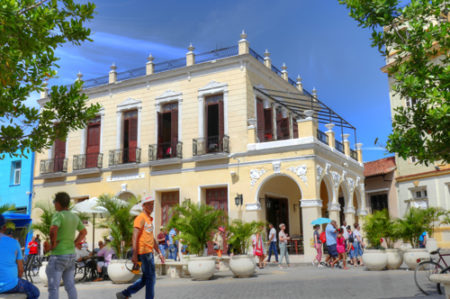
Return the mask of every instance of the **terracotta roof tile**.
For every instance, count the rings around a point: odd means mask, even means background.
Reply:
[[[393,156],[377,160],[364,163],[364,176],[367,177],[378,175],[386,174],[391,172],[395,170],[396,168],[395,157]]]

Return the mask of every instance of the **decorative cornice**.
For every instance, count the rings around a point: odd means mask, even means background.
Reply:
[[[117,105],[117,112],[118,112],[131,109],[133,108],[137,109],[141,109],[142,107],[142,101],[131,98],[127,98],[126,100]]]
[[[335,189],[337,189],[340,183],[340,181],[341,177],[339,173],[335,171],[331,171],[330,173],[332,177],[333,181],[333,185]]]
[[[310,199],[306,200],[300,200],[300,205],[302,208],[305,207],[322,207],[322,200],[320,199]]]
[[[176,92],[172,90],[166,90],[163,94],[155,98],[157,99],[154,99],[158,102],[162,102],[174,99],[178,99],[182,97],[182,93],[180,92]]]
[[[200,92],[204,92],[208,91],[212,89],[226,89],[228,85],[226,84],[228,83],[223,83],[219,82],[212,80],[214,81],[210,81],[207,85],[203,87],[198,90]]]

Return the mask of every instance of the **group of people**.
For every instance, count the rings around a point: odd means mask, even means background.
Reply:
[[[352,230],[350,225],[347,225],[345,221],[343,223],[341,227],[338,227],[336,221],[332,220],[326,227],[324,232],[319,233],[320,225],[314,225],[313,242],[313,247],[317,250],[317,254],[312,263],[315,266],[322,267],[322,248],[326,248],[328,255],[325,261],[325,265],[332,267],[336,267],[341,261],[343,265],[343,269],[348,269],[347,264],[347,260],[349,257],[349,263],[354,266],[363,266],[362,256],[365,245],[360,231],[360,227],[358,223],[354,223],[354,229]]]
[[[157,236],[157,238],[158,246],[161,252],[164,257],[169,259],[178,260],[179,258],[178,245],[178,240],[175,239],[176,235],[177,237],[177,232],[175,228],[171,228],[169,232],[167,233],[166,227],[162,226],[161,225],[160,232]]]
[[[85,267],[94,268],[97,272],[98,277],[93,281],[101,281],[107,278],[107,273],[106,269],[113,258],[115,254],[114,249],[110,246],[111,240],[110,236],[103,241],[102,240],[98,242],[98,248],[96,248],[90,253],[86,246],[83,246],[83,243],[79,243],[75,245],[75,255],[76,262],[79,267]]]
[[[263,234],[263,229],[259,230],[258,232],[252,240],[254,252],[254,255],[258,257],[259,260],[258,265],[259,268],[264,268],[268,261],[269,263],[273,254],[275,257],[275,263],[279,263],[279,266],[282,267],[283,259],[284,259],[287,267],[291,266],[290,265],[289,258],[289,254],[287,250],[287,244],[291,237],[286,233],[286,226],[283,222],[279,226],[280,231],[278,233],[272,223],[269,223],[269,230],[268,239],[266,243]],[[280,252],[280,262],[279,259],[277,248],[277,239],[279,244]],[[268,255],[267,252],[266,247],[268,247]]]

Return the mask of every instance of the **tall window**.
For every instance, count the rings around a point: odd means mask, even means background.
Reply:
[[[176,157],[177,153],[176,154],[178,139],[178,102],[165,104],[162,108],[162,112],[158,112],[158,147],[157,151],[158,159]]]
[[[374,195],[370,197],[372,211],[374,211],[388,209],[388,198],[387,194],[382,194],[378,195]]]
[[[137,110],[132,110],[124,112],[123,117],[123,140],[122,138],[123,146],[123,163],[132,162],[136,162],[137,142]]]
[[[86,168],[97,167],[98,163],[98,157],[100,149],[100,130],[101,124],[100,117],[91,120],[88,125],[87,130],[86,154]]]
[[[11,185],[20,185],[21,173],[21,161],[13,161],[11,165],[11,169],[10,182]]]
[[[279,107],[276,112],[277,133],[277,138],[278,140],[289,139],[289,119],[287,115],[283,115],[282,109],[283,108]]]
[[[257,99],[257,128],[258,138],[260,142],[269,141],[273,140],[272,121],[272,108],[266,108],[265,110],[263,102],[261,99]]]
[[[223,94],[220,94],[207,97],[205,101],[205,113],[206,119],[205,123],[206,127],[205,129],[206,147],[207,152],[217,152],[223,150],[224,126],[224,117],[223,98]]]
[[[54,172],[59,172],[64,171],[64,163],[66,151],[66,140],[56,139],[54,145]]]

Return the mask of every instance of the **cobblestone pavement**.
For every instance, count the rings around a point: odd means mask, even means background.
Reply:
[[[410,299],[415,298],[432,299],[445,299],[445,296],[436,294],[426,297],[422,295],[415,285],[412,271],[400,270],[370,272],[358,267],[349,270],[331,269],[318,269],[311,266],[299,266],[283,269],[274,266],[270,266],[262,270],[257,270],[257,275],[250,278],[233,278],[231,271],[217,273],[211,281],[193,281],[187,278],[177,279],[169,279],[165,277],[158,277],[156,285],[156,298],[160,299],[187,298],[213,298],[221,299],[256,298],[260,299],[265,298],[358,298],[368,299],[373,298],[399,298]],[[102,282],[78,283],[77,288],[80,299],[96,298],[100,299],[115,298],[115,293],[128,285],[115,285],[108,281]],[[47,291],[43,284],[38,283],[41,293],[41,298],[47,298]],[[132,298],[145,298],[144,289]],[[60,298],[65,299],[67,296],[62,286],[60,292]]]

